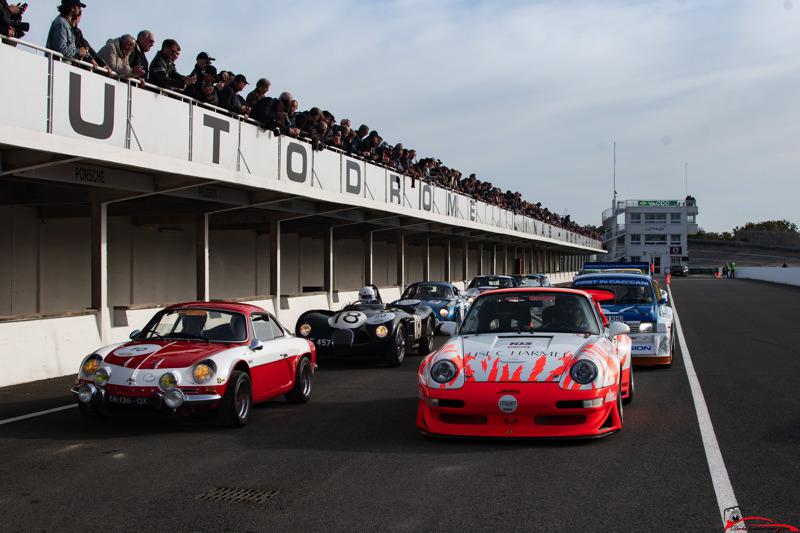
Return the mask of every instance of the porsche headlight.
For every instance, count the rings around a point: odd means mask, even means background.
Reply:
[[[431,378],[436,382],[442,384],[451,382],[456,377],[458,370],[454,363],[448,360],[443,360],[434,364],[430,372]]]
[[[210,382],[214,377],[216,373],[216,369],[214,363],[211,361],[204,361],[194,366],[192,374],[194,381],[199,384],[205,384]]]
[[[94,381],[96,386],[102,388],[108,383],[110,376],[110,371],[105,368],[101,368],[95,372],[94,377]]]
[[[165,392],[176,388],[178,383],[177,377],[173,372],[168,372],[163,374],[159,380],[159,387]]]
[[[445,317],[449,316],[450,312],[451,311],[447,308],[441,308],[439,312],[439,314],[441,317]]]
[[[380,338],[384,338],[389,334],[389,330],[387,326],[383,325],[380,325],[376,327],[375,332],[376,336]]]
[[[99,355],[93,354],[88,357],[84,362],[81,368],[82,373],[86,377],[90,377],[99,369],[102,359]]]
[[[651,322],[642,322],[639,326],[639,332],[642,333],[650,333],[654,331],[654,324]]]
[[[310,325],[306,323],[305,323],[300,326],[299,331],[302,337],[307,337],[311,334],[312,329]]]
[[[596,365],[592,361],[586,360],[580,360],[571,367],[570,374],[573,380],[577,383],[583,385],[591,383],[598,376],[598,370]]]

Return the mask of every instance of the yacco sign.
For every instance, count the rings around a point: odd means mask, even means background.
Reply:
[[[309,143],[261,130],[258,126],[190,102],[184,102],[88,72],[65,63],[54,62],[50,98],[53,110],[48,110],[49,131],[56,134],[183,160],[190,162],[221,167],[253,176],[254,180],[278,180],[301,184],[335,194],[365,199],[486,225],[505,231],[513,231],[579,245],[599,248],[601,244],[588,238],[479,201],[459,193],[428,184],[332,150],[314,151]],[[102,168],[98,174],[85,173],[80,176],[87,181],[97,182],[103,179]],[[48,65],[37,62],[29,65],[34,70]]]
[[[679,200],[638,200],[638,207],[679,207]]]

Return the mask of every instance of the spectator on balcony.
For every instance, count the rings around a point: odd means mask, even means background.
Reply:
[[[130,55],[136,47],[136,41],[132,35],[125,34],[117,39],[110,39],[104,47],[99,51],[98,55],[111,70],[121,78],[142,78],[145,74],[143,68],[138,66],[131,68],[130,61]]]
[[[177,72],[175,64],[180,54],[181,49],[178,43],[172,39],[167,39],[163,42],[161,50],[156,55],[150,67],[148,81],[153,84],[161,88],[179,91],[184,91],[186,87],[194,84],[198,80],[190,76],[184,76]]]
[[[145,54],[150,51],[155,43],[154,34],[148,30],[143,30],[138,33],[135,47],[129,58],[129,63],[132,68],[140,67],[143,73],[140,77],[146,78],[149,71],[149,61]]]
[[[47,48],[59,53],[67,58],[83,60],[89,53],[88,49],[81,47],[77,42],[73,28],[74,21],[81,15],[83,9],[86,5],[77,0],[62,0],[61,4],[58,8],[59,14],[53,21],[51,25],[46,43]]]
[[[201,78],[205,72],[205,69],[210,66],[213,61],[215,61],[215,58],[211,58],[207,52],[200,52],[196,58],[196,64],[190,75],[197,78]]]
[[[18,4],[9,5],[6,0],[0,0],[0,36],[5,37],[22,38],[27,30],[27,24],[21,22],[21,17],[27,8],[27,4]],[[8,42],[9,45],[16,46],[16,43]]]
[[[106,70],[110,77],[113,73],[111,69],[87,40],[83,34],[79,26],[82,16],[81,12],[72,22],[72,30],[75,36],[78,46],[87,50],[88,54],[84,57],[83,61],[91,63],[94,69],[101,68]]]
[[[255,89],[248,94],[246,98],[246,105],[252,109],[255,107],[255,106],[261,99],[266,98],[266,95],[269,90],[271,86],[271,82],[267,78],[262,78],[257,81]]]
[[[202,77],[190,88],[187,88],[186,95],[194,98],[203,103],[215,106],[219,106],[218,94],[215,87],[217,82],[218,76],[217,69],[212,65],[208,65],[203,71]]]
[[[239,94],[248,84],[246,77],[241,74],[237,74],[225,87],[219,95],[219,105],[232,113],[247,116],[251,112],[251,108],[247,106],[244,98]]]

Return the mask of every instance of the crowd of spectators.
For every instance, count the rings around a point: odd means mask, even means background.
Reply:
[[[195,68],[187,76],[178,72],[176,64],[181,52],[179,42],[167,38],[150,62],[146,56],[156,43],[154,34],[147,30],[140,31],[135,38],[130,33],[111,39],[96,53],[79,28],[84,5],[80,0],[63,0],[58,8],[59,14],[51,25],[46,46],[68,58],[84,61],[122,78],[150,84],[179,93],[204,103],[225,109],[231,113],[249,118],[277,134],[308,139],[316,150],[331,146],[353,156],[379,164],[412,177],[412,187],[420,181],[445,187],[481,201],[599,240],[601,236],[592,228],[580,226],[565,216],[550,211],[541,204],[525,201],[519,192],[505,191],[489,182],[477,179],[474,173],[464,179],[461,172],[443,164],[441,160],[433,158],[418,158],[416,151],[401,144],[390,144],[376,131],[363,124],[356,129],[347,117],[339,121],[328,111],[315,107],[301,112],[299,102],[287,91],[274,98],[268,95],[272,83],[266,78],[259,79],[252,91],[242,96],[249,83],[245,75],[217,69],[213,64],[215,59],[206,52],[197,54]],[[0,0],[4,20],[14,12],[25,11],[19,6],[9,6],[5,0]],[[15,37],[13,27],[6,34]]]

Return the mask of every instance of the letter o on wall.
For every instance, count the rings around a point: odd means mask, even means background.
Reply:
[[[430,212],[432,210],[433,190],[430,185],[425,184],[421,187],[420,192],[420,205],[422,210]]]
[[[292,142],[287,145],[286,160],[286,174],[290,181],[301,183],[305,183],[307,180],[308,166],[308,154],[305,147],[297,143]],[[301,162],[300,171],[296,171],[294,163],[297,159],[295,155],[299,156]]]

